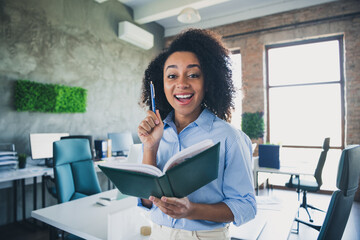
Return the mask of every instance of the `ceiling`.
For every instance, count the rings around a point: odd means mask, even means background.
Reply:
[[[334,1],[337,0],[118,0],[127,6],[133,9],[134,15],[134,21],[139,24],[144,24],[152,22],[155,22],[163,26],[165,30],[165,37],[174,35],[178,33],[182,30],[189,27],[205,28],[209,28],[231,23],[241,21],[273,14],[302,8]],[[201,18],[200,22],[193,24],[184,24],[177,21],[177,16],[180,11],[187,7],[193,7],[199,11]],[[94,0],[102,2],[107,0]]]

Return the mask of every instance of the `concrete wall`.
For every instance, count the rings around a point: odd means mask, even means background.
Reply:
[[[114,0],[99,4],[92,0],[2,0],[0,4],[0,98],[0,142],[10,142],[15,143],[18,152],[30,153],[29,144],[29,133],[66,132],[73,134],[91,134],[96,139],[106,138],[108,132],[128,130],[132,131],[135,138],[137,125],[144,115],[144,111],[138,105],[140,97],[140,89],[143,73],[148,63],[163,48],[163,28],[155,23],[144,27],[155,35],[155,45],[152,49],[147,51],[127,43],[117,38],[117,25],[119,21],[132,20],[132,12],[119,2]],[[78,86],[88,90],[87,109],[86,113],[66,114],[59,114],[32,112],[17,112],[14,108],[14,82],[20,78],[43,83],[55,83],[70,86]]]
[[[158,24],[149,24],[142,27],[155,35],[155,46],[149,50],[144,50],[123,41],[117,38],[118,21],[132,21],[132,11],[118,1],[114,0],[100,4],[92,0],[0,0],[0,143],[9,142],[15,143],[17,152],[30,154],[29,139],[29,133],[66,132],[72,134],[91,134],[96,139],[106,138],[108,132],[130,130],[135,138],[138,124],[146,114],[139,106],[141,81],[145,69],[150,61],[163,47],[164,29]],[[53,83],[81,87],[88,90],[87,109],[86,113],[66,114],[41,113],[37,112],[17,112],[14,107],[14,82],[19,79],[24,79],[44,83]],[[0,226],[12,220],[12,189],[0,189]],[[32,209],[31,190],[30,185],[26,188],[28,203],[27,217]],[[20,219],[21,207],[17,213]],[[55,202],[49,199],[48,204]]]

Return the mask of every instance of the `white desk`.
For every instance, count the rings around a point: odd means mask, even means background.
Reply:
[[[140,227],[144,225],[150,225],[144,214],[144,217],[138,212],[142,210],[137,207],[137,200],[133,197],[129,197],[119,200],[111,201],[110,205],[106,206],[101,206],[96,203],[100,196],[104,196],[108,197],[117,195],[118,191],[117,188],[109,191],[104,192],[87,197],[56,205],[42,209],[36,210],[31,213],[32,217],[42,221],[56,228],[61,229],[67,232],[89,240],[108,239],[112,239],[108,234],[109,231],[117,231],[121,229],[126,232],[126,236],[122,237],[118,235],[117,239],[148,239],[148,237],[140,236]],[[115,218],[115,224],[118,229],[107,229],[111,227],[109,223],[111,217]],[[117,217],[115,213],[119,213]]]
[[[47,167],[35,165],[27,164],[27,167],[23,169],[4,169],[0,170],[0,184],[8,187],[7,183],[12,182],[13,190],[13,202],[16,203],[17,201],[17,189],[18,181],[22,182],[21,183],[22,191],[22,220],[26,219],[25,213],[26,215],[25,185],[25,179],[33,178],[33,209],[36,209],[37,203],[37,187],[36,189],[37,181],[37,177],[42,177],[46,175],[53,175],[53,169]],[[42,206],[45,207],[45,188],[44,179],[42,179]],[[14,204],[14,222],[18,221],[17,220],[17,206],[18,205]]]
[[[293,196],[287,199],[283,199],[275,198],[275,202],[273,197],[264,196],[256,197],[257,201],[258,212],[254,219],[249,222],[244,224],[237,228],[232,225],[230,227],[230,234],[232,237],[232,239],[247,239],[270,240],[275,239],[280,240],[284,240],[288,239],[292,229],[294,220],[297,215],[299,203],[295,194]],[[254,236],[253,231],[258,231],[257,225],[265,223],[265,226],[261,230],[260,236]]]
[[[0,183],[8,181],[18,180],[28,178],[36,177],[44,175],[52,175],[53,173],[53,169],[48,167],[35,165],[27,164],[26,168],[20,169],[6,169],[0,170]]]
[[[31,212],[33,217],[55,227],[70,233],[86,239],[112,239],[109,235],[110,229],[109,216],[115,215],[119,213],[115,218],[116,220],[112,222],[112,226],[117,226],[116,239],[146,239],[148,238],[140,235],[140,226],[145,225],[150,225],[146,217],[136,212],[142,210],[136,206],[136,199],[132,197],[124,198],[126,199],[112,201],[109,206],[99,206],[96,202],[100,196],[115,196],[118,191],[115,189],[102,193],[41,209]],[[261,221],[261,219],[267,219],[266,224],[262,230],[258,239],[275,239],[283,240],[287,239],[291,231],[292,225],[299,205],[295,196],[294,199],[287,199],[282,202],[280,206],[267,208],[265,204],[259,204],[258,212],[255,221]],[[250,230],[246,224],[237,228],[233,226],[229,229],[232,236],[245,236]],[[124,226],[125,222],[128,225]],[[125,234],[126,236],[120,237]]]
[[[259,167],[258,161],[259,157],[254,157],[254,163],[253,161],[254,166],[253,168],[255,189],[258,189],[258,173],[260,172],[277,174],[294,175],[298,175],[298,176],[302,175],[313,176],[314,174],[314,170],[313,168],[305,167],[308,166],[303,164],[295,165],[287,165],[289,166],[284,165],[280,165],[280,169],[271,168]]]

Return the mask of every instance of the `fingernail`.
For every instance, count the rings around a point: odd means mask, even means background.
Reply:
[[[155,124],[159,124],[159,120],[157,118],[155,121]]]
[[[149,200],[153,201],[155,199],[153,198],[155,197],[151,196],[150,195]]]

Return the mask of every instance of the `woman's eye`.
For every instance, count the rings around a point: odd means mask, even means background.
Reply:
[[[201,75],[199,74],[193,73],[195,74],[189,74],[188,77],[191,78],[197,78]]]
[[[174,74],[170,74],[166,77],[169,79],[173,79],[176,78],[176,75]]]

